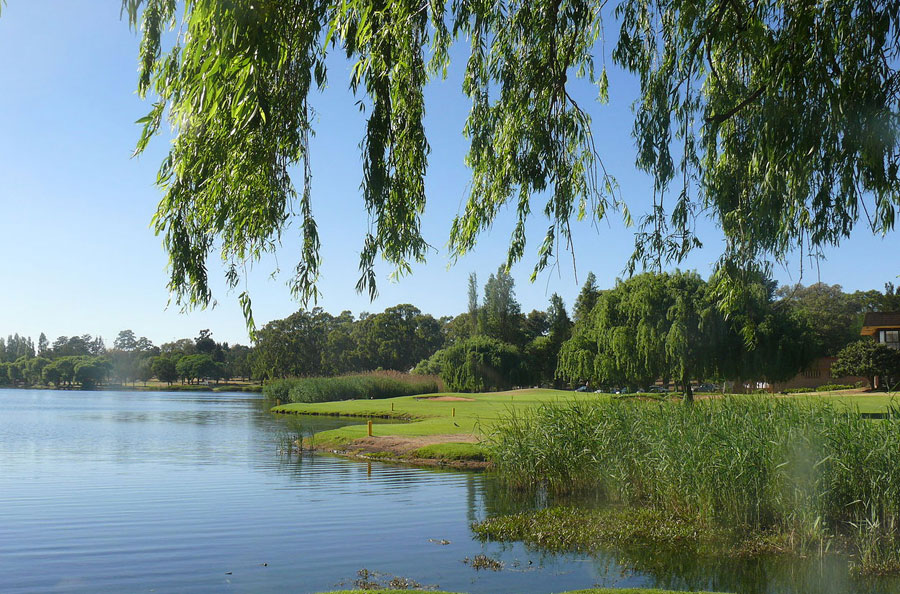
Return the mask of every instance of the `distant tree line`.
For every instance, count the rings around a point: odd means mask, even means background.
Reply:
[[[183,339],[156,347],[148,338],[136,336],[132,330],[123,330],[117,335],[112,348],[106,348],[102,338],[87,334],[79,336],[60,336],[51,344],[42,332],[36,348],[32,340],[15,334],[0,340],[0,385],[24,386],[47,385],[88,389],[102,384],[146,382],[153,378],[169,384],[179,381],[191,383],[202,380],[229,380],[236,377],[250,379],[250,347],[213,341],[209,330],[202,330],[196,339]]]
[[[0,340],[0,385],[51,385],[61,387],[143,382],[154,378],[165,383],[328,376],[382,369],[440,375],[450,391],[492,390],[527,385],[575,385],[644,387],[660,378],[689,387],[692,381],[751,380],[781,381],[794,375],[817,356],[833,355],[858,341],[863,315],[869,311],[900,311],[900,292],[889,282],[883,291],[844,292],[839,285],[782,286],[761,276],[751,281],[728,317],[718,310],[723,288],[715,274],[707,282],[694,272],[648,273],[617,282],[613,289],[601,290],[591,272],[569,312],[560,295],[552,294],[545,309],[522,313],[512,278],[502,265],[480,288],[476,274],[469,275],[466,312],[438,318],[403,303],[373,314],[344,311],[335,316],[319,308],[303,310],[264,325],[257,333],[254,347],[216,342],[208,329],[198,335],[158,346],[129,330],[121,331],[110,348],[92,335],[62,336],[50,343],[42,332],[37,343],[16,334]]]

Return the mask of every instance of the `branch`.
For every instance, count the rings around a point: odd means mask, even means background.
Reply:
[[[766,86],[762,85],[741,102],[729,110],[722,114],[714,115],[705,118],[706,123],[721,123],[729,119],[742,109],[759,98],[765,90]]]

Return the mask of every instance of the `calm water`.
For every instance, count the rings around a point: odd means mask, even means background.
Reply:
[[[246,395],[212,394],[0,390],[0,592],[71,591],[161,592],[206,591],[260,592],[271,591],[311,592],[353,586],[360,568],[376,572],[370,580],[385,582],[398,575],[428,585],[475,594],[498,593],[541,594],[596,585],[615,587],[648,585],[743,592],[900,592],[897,582],[860,583],[849,580],[844,559],[740,562],[661,558],[650,553],[637,557],[613,553],[597,557],[540,554],[520,546],[473,541],[468,524],[487,515],[526,508],[539,502],[510,500],[486,474],[415,469],[280,452],[282,421],[264,412],[258,401]],[[504,561],[502,572],[476,571],[461,561],[482,553]],[[308,422],[339,424],[344,421],[315,419]]]

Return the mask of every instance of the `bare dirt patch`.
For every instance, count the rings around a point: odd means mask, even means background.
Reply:
[[[441,401],[466,401],[468,402],[475,401],[475,399],[467,397],[453,396],[437,396],[435,397],[420,397],[415,399],[418,400]]]
[[[414,436],[378,436],[359,438],[348,444],[348,449],[357,449],[369,452],[387,452],[399,454],[405,454],[426,446],[447,443],[478,443],[478,438],[473,434],[440,434],[438,435]]]
[[[328,450],[335,454],[358,459],[369,460],[377,458],[379,461],[392,462],[422,466],[440,466],[464,469],[483,469],[489,467],[489,462],[478,460],[450,460],[418,458],[412,455],[415,450],[430,445],[448,443],[477,443],[479,440],[477,436],[470,434],[441,434],[424,436],[378,436],[359,438],[344,446],[339,450]]]

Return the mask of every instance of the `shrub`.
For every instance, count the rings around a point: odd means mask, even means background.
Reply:
[[[498,425],[487,450],[502,478],[514,488],[545,487],[552,491],[598,490],[614,500],[693,516],[704,522],[789,534],[798,546],[827,546],[836,535],[851,540],[859,553],[870,555],[863,562],[871,566],[890,560],[877,551],[897,551],[900,539],[900,465],[896,462],[900,444],[900,414],[874,422],[824,403],[772,398],[745,397],[703,402],[691,407],[665,404],[611,401],[570,405],[545,405],[531,411],[515,412]]]
[[[796,388],[792,388],[783,390],[782,393],[786,394],[805,393],[809,393],[817,391],[817,389],[810,387],[800,387]]]
[[[449,390],[460,392],[478,392],[496,389],[505,389],[526,383],[527,371],[521,352],[515,346],[492,338],[477,336],[452,346],[444,350],[441,377]]]
[[[310,403],[357,399],[378,399],[440,392],[443,388],[440,378],[431,376],[413,375],[396,372],[371,372],[334,377],[291,378],[272,381],[265,385],[263,392],[266,398],[271,402],[279,401],[283,403],[297,402]]]
[[[832,376],[862,376],[868,378],[871,386],[875,386],[874,378],[878,375],[889,390],[895,382],[896,378],[900,379],[900,350],[893,349],[870,340],[861,340],[849,345],[839,352],[831,370]]]
[[[440,376],[443,369],[443,359],[445,351],[442,349],[437,351],[430,357],[419,362],[413,370],[412,373],[418,375],[425,375]]]
[[[821,392],[844,390],[852,389],[854,386],[843,384],[826,384],[816,388],[816,391]]]

